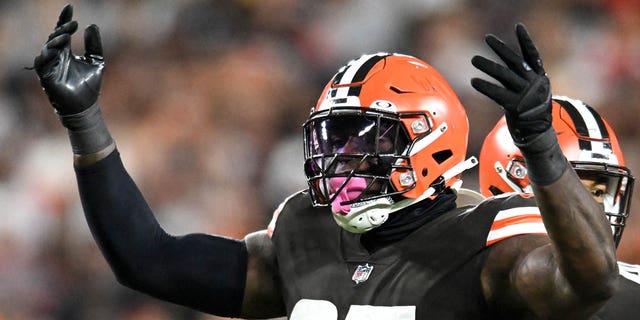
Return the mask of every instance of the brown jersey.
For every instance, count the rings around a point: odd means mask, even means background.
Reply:
[[[271,226],[272,237],[282,281],[283,295],[289,317],[293,320],[321,315],[326,319],[496,319],[486,304],[481,285],[480,275],[491,244],[517,234],[536,233],[534,224],[542,225],[534,199],[516,195],[489,199],[474,207],[457,208],[420,227],[401,240],[380,249],[371,254],[361,245],[360,235],[347,232],[335,223],[329,208],[313,208],[307,192],[300,192],[284,202]],[[496,218],[501,214],[507,219],[502,221]]]
[[[597,313],[592,319],[597,320],[613,319],[620,320],[634,320],[640,318],[640,265],[635,265],[622,262],[618,262],[620,275],[619,286],[617,291]]]

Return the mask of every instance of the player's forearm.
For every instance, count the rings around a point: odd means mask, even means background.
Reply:
[[[134,289],[165,300],[191,307],[195,309],[223,316],[238,316],[242,302],[247,268],[247,254],[244,242],[233,239],[203,234],[193,234],[177,237],[167,234],[158,223],[144,198],[122,165],[118,152],[114,151],[105,158],[95,164],[76,168],[77,180],[85,215],[91,231],[103,254],[120,282]]]
[[[600,299],[609,297],[615,287],[617,275],[615,249],[608,221],[606,219],[601,206],[595,202],[571,167],[567,167],[561,177],[550,184],[542,186],[533,184],[533,188],[545,225],[553,246],[553,254],[562,273],[576,293],[586,298]]]
[[[516,144],[520,148],[525,159],[536,200],[546,228],[552,243],[553,255],[561,273],[575,293],[585,299],[608,297],[611,293],[617,275],[615,251],[612,234],[602,206],[597,203],[583,185],[563,154],[558,142],[556,132],[552,127],[530,139]]]
[[[76,172],[80,196],[87,221],[94,237],[107,260],[117,274],[130,269],[144,269],[148,266],[135,265],[135,256],[144,256],[155,251],[155,247],[166,235],[157,222],[143,197],[131,179],[121,166],[118,153],[116,150],[106,158],[91,165],[76,168]]]

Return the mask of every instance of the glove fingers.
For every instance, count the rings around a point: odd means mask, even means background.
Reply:
[[[73,8],[71,4],[67,4],[62,10],[59,16],[58,23],[57,21],[56,28],[57,28],[70,21],[71,21],[73,14]]]
[[[66,46],[70,45],[71,35],[66,33],[58,36],[51,40],[46,43],[45,47],[49,49],[61,49]]]
[[[519,43],[523,56],[525,60],[537,74],[543,74],[545,73],[541,59],[538,50],[525,27],[523,24],[519,23],[516,27],[516,32]]]
[[[85,53],[85,57],[88,59],[96,59],[103,60],[103,51],[99,29],[97,25],[93,24],[86,28],[84,33]]]
[[[501,59],[505,63],[507,67],[515,72],[522,77],[529,80],[535,77],[530,66],[525,62],[523,58],[506,45],[503,41],[492,35],[488,35],[485,40],[486,42],[492,49]]]
[[[511,70],[495,62],[485,58],[481,56],[474,56],[471,61],[476,68],[492,77],[501,83],[506,88],[516,92],[520,92],[526,88],[528,83],[527,81],[523,79]]]
[[[46,49],[48,48],[44,47],[43,48],[40,54],[34,58],[34,64],[33,64],[35,69],[38,74],[42,74],[43,68],[50,61],[56,56],[56,50]]]
[[[497,103],[505,108],[512,105],[511,101],[516,101],[517,95],[510,91],[495,84],[489,82],[485,80],[478,78],[472,78],[471,83],[472,87],[481,93],[493,100]]]
[[[78,26],[77,21],[70,21],[56,28],[54,32],[49,35],[48,40],[50,40],[64,33],[73,34],[77,30]]]
[[[485,37],[485,41],[489,46],[500,58],[509,68],[517,72],[523,71],[522,64],[522,58],[504,43],[504,42],[493,35],[489,35]]]
[[[34,60],[34,66],[37,70],[41,69],[41,67],[45,65],[55,57],[57,56],[57,51],[59,50],[51,49],[45,47],[44,46],[41,52]]]
[[[69,45],[71,37],[67,34],[63,34],[46,43],[41,52],[34,60],[34,67],[39,75],[44,75],[46,66],[52,61],[58,57],[62,49]]]

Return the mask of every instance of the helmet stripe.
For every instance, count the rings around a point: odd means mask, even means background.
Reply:
[[[603,120],[590,106],[586,105],[583,101],[572,99],[565,97],[555,97],[554,100],[560,104],[569,114],[576,128],[578,135],[592,139],[582,139],[578,136],[579,145],[581,150],[587,150],[599,154],[611,154],[611,144],[607,141],[602,141],[602,139],[608,139],[609,135]]]
[[[353,78],[352,82],[360,82],[365,80],[367,75],[372,68],[381,60],[390,54],[385,54],[383,55],[377,55],[372,57],[368,60],[358,69]],[[362,86],[358,85],[359,86],[354,86],[350,87],[348,94],[350,96],[359,96]]]
[[[361,81],[365,79],[367,74],[378,61],[385,57],[391,55],[387,53],[376,53],[378,54],[365,55],[348,63],[346,67],[335,77],[334,85],[346,85],[355,82]],[[339,87],[332,90],[331,97],[334,98],[345,98],[348,96],[359,95],[360,86],[357,86],[357,91],[353,92],[351,90],[352,87],[348,87]]]
[[[351,65],[349,64],[340,69],[336,75],[334,76],[333,85],[339,84],[340,83],[342,78]],[[330,96],[334,99],[337,93],[337,89],[331,89],[330,92]]]
[[[564,110],[568,113],[577,131],[578,135],[583,136],[589,136],[589,133],[587,129],[586,124],[580,115],[579,111],[569,102],[565,100],[557,99],[554,98],[555,101],[561,105]],[[582,150],[591,150],[591,144],[586,140],[578,138],[579,148]]]
[[[585,103],[584,105],[586,106],[587,110],[591,113],[595,120],[599,129],[600,134],[603,139],[607,139],[609,138],[609,134],[607,129],[602,118],[601,117],[592,107]]]

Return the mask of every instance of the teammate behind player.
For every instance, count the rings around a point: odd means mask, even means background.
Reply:
[[[443,77],[423,60],[399,54],[367,54],[348,63],[330,80],[304,126],[305,168],[310,190],[291,195],[276,212],[270,230],[253,233],[241,240],[206,234],[170,235],[164,232],[120,160],[119,154],[100,114],[98,99],[105,64],[98,29],[94,24],[85,30],[85,55],[80,57],[71,54],[71,36],[78,28],[69,5],[62,11],[57,25],[34,64],[44,90],[70,136],[78,185],[86,219],[101,250],[121,283],[149,295],[209,313],[231,317],[262,318],[287,316],[291,319],[426,319],[548,318],[561,313],[568,318],[586,317],[596,311],[615,291],[617,276],[613,241],[601,207],[590,196],[561,152],[551,125],[550,88],[535,47],[522,25],[516,28],[524,60],[492,35],[485,39],[507,64],[508,69],[477,56],[473,64],[490,75],[511,73],[520,80],[517,88],[488,87],[485,80],[473,79],[473,86],[503,106],[527,162],[536,199],[518,196],[487,201],[474,209],[456,207],[452,189],[462,171],[475,163],[465,160],[468,126],[465,110]],[[513,216],[536,219],[550,234],[502,232]],[[505,90],[518,97],[511,101],[503,100]]]
[[[552,101],[553,109],[553,126],[558,135],[560,147],[587,189],[598,203],[602,204],[610,223],[616,247],[620,242],[629,212],[634,181],[629,169],[625,167],[625,161],[615,133],[610,125],[592,108],[582,101],[563,96],[554,96]],[[480,154],[479,176],[480,190],[484,196],[489,197],[513,192],[522,193],[532,193],[526,165],[520,151],[513,143],[508,131],[506,121],[503,116],[484,140]],[[636,302],[640,294],[640,266],[618,261],[620,276],[620,289],[596,315],[604,319],[630,319],[640,313],[640,305]]]
[[[583,102],[563,96],[553,96],[553,126],[558,135],[560,147],[588,190],[598,202],[604,206],[605,212],[612,226],[615,244],[619,244],[626,221],[629,215],[629,208],[633,191],[634,179],[630,171],[625,165],[624,158],[617,137],[609,124],[592,108]],[[486,197],[509,192],[533,193],[525,162],[521,152],[514,144],[509,134],[506,119],[502,117],[485,139],[480,152],[479,183],[481,193]]]

